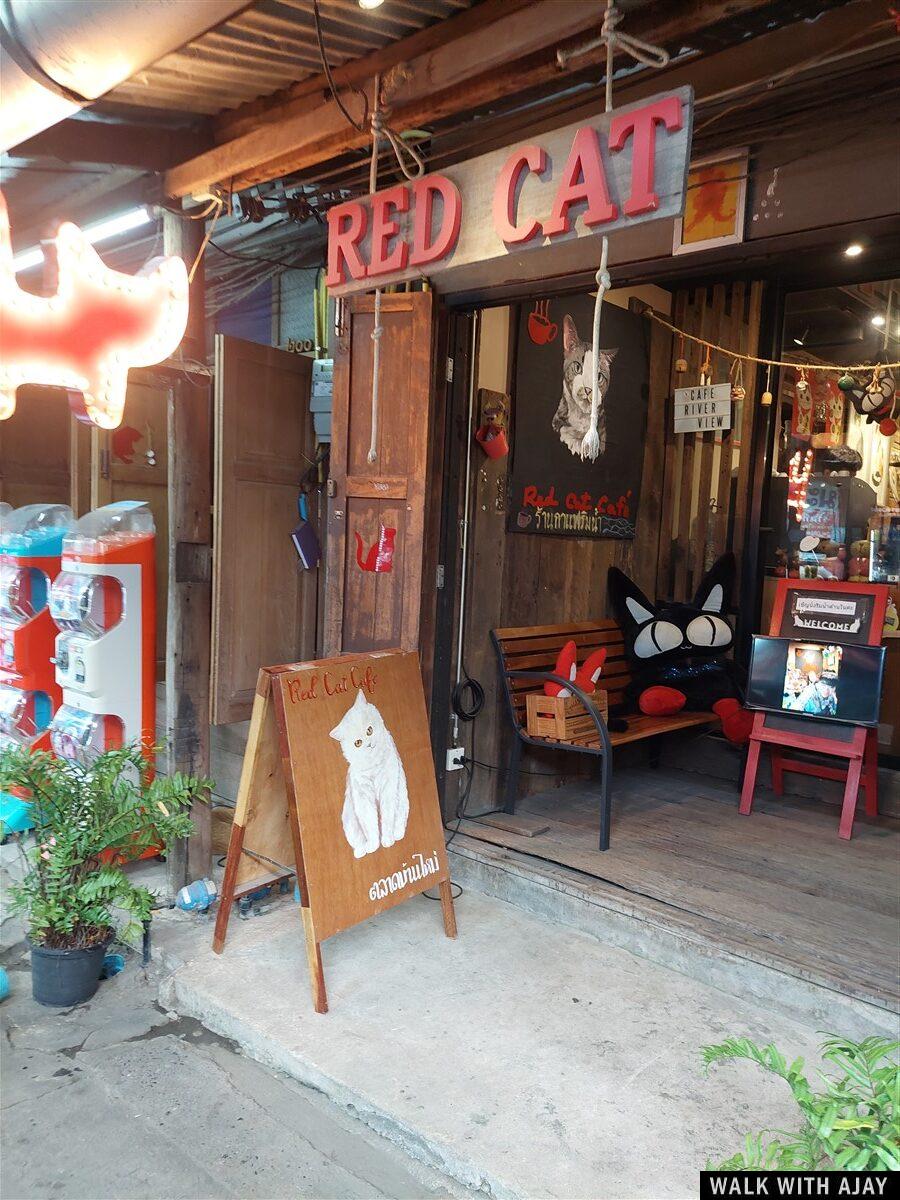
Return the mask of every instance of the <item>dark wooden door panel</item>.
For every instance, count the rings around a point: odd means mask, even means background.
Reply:
[[[335,357],[331,465],[332,497],[328,505],[328,580],[325,627],[325,654],[396,647],[415,650],[418,645],[422,576],[425,487],[428,458],[434,301],[430,293],[406,293],[382,297],[382,327],[375,462],[368,462],[372,431],[372,397],[374,296],[355,297],[346,304]]]

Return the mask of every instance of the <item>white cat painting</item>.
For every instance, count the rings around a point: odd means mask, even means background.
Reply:
[[[361,688],[353,704],[337,726],[330,731],[330,737],[337,741],[348,764],[342,820],[345,837],[357,859],[384,847],[389,847],[404,838],[409,814],[408,788],[403,765],[395,743],[377,707],[367,699]]]

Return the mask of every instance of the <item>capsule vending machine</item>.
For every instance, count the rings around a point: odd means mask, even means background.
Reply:
[[[47,605],[52,584],[59,572],[63,540],[75,521],[70,507],[58,504],[33,504],[13,510],[6,504],[0,512],[0,748],[15,746],[44,750],[50,748],[49,725],[61,702],[61,690],[54,677],[53,652],[56,630]],[[26,830],[32,826],[28,797],[0,791],[0,834]]]
[[[51,745],[56,755],[84,762],[104,750],[140,741],[148,749],[155,741],[155,542],[153,517],[148,505],[139,501],[123,501],[98,508],[79,519],[63,543],[62,569],[50,591],[50,613],[60,631],[56,638],[56,680],[62,689],[62,704],[51,724]]]

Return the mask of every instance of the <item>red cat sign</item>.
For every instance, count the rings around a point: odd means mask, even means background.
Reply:
[[[686,86],[540,135],[530,144],[505,147],[409,183],[401,183],[362,199],[342,202],[329,210],[327,286],[337,296],[426,275],[450,289],[453,270],[527,251],[534,252],[561,242],[682,214],[692,131],[693,90]],[[533,323],[536,339],[552,340],[551,327],[536,319]]]
[[[25,383],[67,388],[76,417],[106,429],[115,429],[122,420],[129,367],[154,365],[170,355],[183,338],[188,314],[188,282],[186,266],[179,257],[154,258],[134,277],[108,269],[80,229],[72,223],[61,224],[54,241],[59,282],[54,296],[41,297],[19,288],[14,270],[6,205],[0,194],[0,420],[11,417],[15,409],[17,388]]]

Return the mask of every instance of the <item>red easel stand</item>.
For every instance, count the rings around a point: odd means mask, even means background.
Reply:
[[[783,777],[785,770],[821,778],[846,781],[838,835],[848,841],[851,837],[859,790],[864,789],[866,816],[878,816],[877,789],[877,730],[859,727],[854,730],[851,740],[843,745],[832,740],[790,732],[779,735],[779,731],[765,727],[765,714],[760,713],[755,717],[743,782],[739,811],[744,816],[751,812],[761,747],[764,743],[769,746],[773,789],[777,795],[783,795]],[[848,760],[847,769],[785,757],[782,746],[795,749],[808,750]]]
[[[851,837],[859,790],[864,789],[866,816],[878,816],[877,791],[877,730],[863,726],[835,725],[831,728],[819,721],[817,732],[808,732],[816,726],[807,725],[804,732],[802,717],[787,725],[764,712],[758,712],[754,717],[738,812],[745,816],[751,812],[761,748],[764,743],[770,750],[773,791],[778,795],[783,795],[783,778],[786,771],[845,782],[838,836],[848,841]],[[880,646],[888,595],[888,588],[881,584],[841,583],[783,578],[778,581],[768,635],[775,637],[795,636],[783,625],[789,592],[830,592],[837,596],[871,597],[871,609],[867,625],[860,634],[867,645]],[[785,749],[808,751],[847,761],[846,768],[786,757]]]

